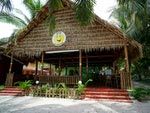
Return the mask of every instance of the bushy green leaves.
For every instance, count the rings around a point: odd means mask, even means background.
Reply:
[[[30,80],[25,80],[24,82],[20,81],[15,83],[15,84],[20,86],[18,87],[23,90],[29,90],[29,89],[32,85],[32,81]]]
[[[141,87],[137,88],[133,89],[133,90],[131,94],[134,98],[140,101],[144,100],[148,97],[150,97],[150,89],[146,88],[142,88]]]
[[[75,0],[75,5],[74,9],[75,7],[76,17],[78,21],[79,21],[81,25],[86,25],[92,22],[94,16],[93,9],[93,8],[95,4],[95,0]]]

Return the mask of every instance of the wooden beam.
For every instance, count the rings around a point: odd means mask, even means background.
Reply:
[[[88,56],[88,58],[105,58],[116,57],[113,55],[104,55],[98,56],[99,55],[95,56]],[[78,59],[80,57],[65,57],[60,59],[64,60],[67,59],[67,60],[70,59]],[[58,60],[60,58],[45,58],[44,60],[46,61],[47,60]],[[86,59],[86,56],[82,56],[82,59]]]
[[[82,82],[82,52],[83,51],[79,50],[79,73],[80,79]]]

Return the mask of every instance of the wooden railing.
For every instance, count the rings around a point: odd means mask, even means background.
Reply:
[[[69,85],[73,85],[77,84],[80,79],[80,77],[78,76],[47,76],[41,75],[40,77],[39,75],[39,80],[40,84],[48,83],[51,84],[64,83]]]

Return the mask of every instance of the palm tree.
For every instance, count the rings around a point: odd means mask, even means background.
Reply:
[[[12,7],[11,0],[0,0],[0,11],[4,11],[3,10],[7,11],[11,11],[12,9]]]
[[[9,23],[16,26],[18,29],[23,28],[29,24],[31,20],[35,17],[38,11],[41,10],[41,9],[43,5],[40,1],[41,0],[35,0],[37,1],[33,0],[24,0],[23,2],[29,11],[31,15],[31,18],[30,18],[24,14],[21,10],[17,9],[12,8],[14,9],[13,10],[14,12],[9,13],[11,12],[2,11],[0,14],[0,22]],[[15,15],[15,13],[19,14],[19,15],[23,16],[24,19],[21,18]]]
[[[22,29],[26,27],[36,15],[38,12],[39,11],[40,11],[43,5],[40,1],[41,0],[24,0],[23,2],[29,11],[30,13],[31,18],[30,18],[26,15],[20,10],[18,9],[14,9],[13,7],[13,12],[1,11],[0,14],[0,22],[8,23],[13,25],[17,27],[16,31],[15,29],[13,33],[10,37],[6,38],[10,40],[7,40],[8,42],[13,40],[16,39],[13,37],[17,37],[15,35]],[[16,13],[22,16],[24,19],[21,18],[15,15]],[[5,42],[4,43],[7,41],[3,39],[1,42],[1,43]]]
[[[117,8],[115,8],[112,14],[113,17],[117,19],[119,23],[119,27],[120,27],[122,31],[126,33],[128,37],[133,38],[143,44],[143,47],[144,57],[141,59],[135,64],[134,73],[136,73],[139,75],[139,79],[141,79],[141,75],[146,74],[146,69],[149,73],[148,66],[150,62],[150,38],[147,37],[150,37],[150,2],[147,0],[118,0],[118,4]],[[142,69],[139,73],[138,69]]]

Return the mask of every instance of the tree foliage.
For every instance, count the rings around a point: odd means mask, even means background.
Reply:
[[[11,0],[0,0],[0,11],[4,11],[3,10],[7,11],[11,11],[12,9],[12,5]]]
[[[136,40],[142,44],[143,45],[143,49],[144,57],[137,62],[136,62],[134,67],[133,70],[134,74],[138,74],[140,79],[143,74],[146,78],[147,74],[149,76],[150,69],[149,71],[150,63],[150,26],[150,1],[148,0],[116,0],[118,1],[118,5],[113,11],[112,16],[116,18],[118,20],[119,24],[119,26],[123,32],[125,32],[129,38],[132,38]]]

